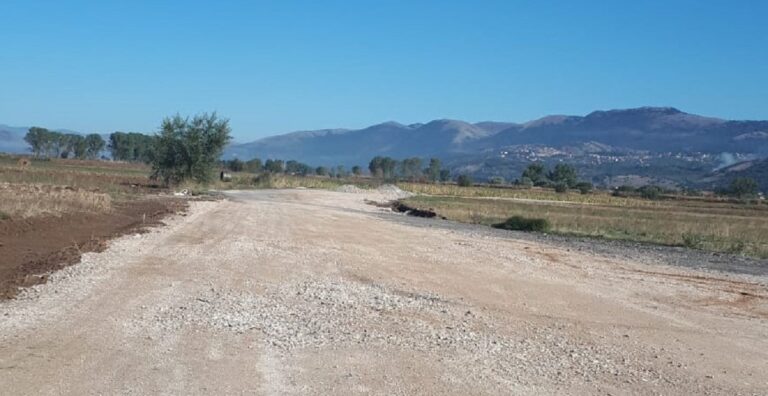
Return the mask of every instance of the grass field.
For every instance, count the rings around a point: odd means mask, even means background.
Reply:
[[[685,246],[712,251],[737,253],[764,258],[768,257],[768,204],[743,204],[695,200],[655,201],[610,197],[597,197],[599,203],[573,202],[560,200],[564,195],[551,192],[537,191],[520,198],[486,198],[471,196],[478,190],[468,189],[469,197],[420,195],[404,200],[407,205],[422,209],[431,209],[448,219],[463,222],[489,225],[501,222],[514,215],[530,218],[542,218],[550,222],[552,233]],[[592,193],[582,197],[589,200]]]

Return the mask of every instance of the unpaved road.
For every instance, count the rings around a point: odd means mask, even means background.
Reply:
[[[653,266],[508,236],[440,226],[440,220],[421,220],[419,227],[399,220],[400,216],[363,203],[365,195],[302,190],[231,192],[229,201],[192,203],[190,213],[151,233],[124,237],[111,243],[108,251],[84,255],[83,262],[54,274],[49,284],[35,286],[15,300],[0,303],[0,394],[436,394],[690,394],[768,395],[768,278],[700,272],[659,265]]]

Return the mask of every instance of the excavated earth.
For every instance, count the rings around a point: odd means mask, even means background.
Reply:
[[[316,394],[445,395],[574,394],[579,395],[660,394],[768,395],[768,279],[765,262],[750,262],[751,274],[667,265],[661,252],[648,261],[636,252],[622,254],[621,248],[583,249],[583,240],[576,245],[432,219],[408,217],[365,202],[386,202],[394,198],[378,192],[351,193],[303,190],[230,192],[226,201],[191,203],[187,215],[168,219],[167,226],[113,240],[103,252],[83,254],[81,262],[50,274],[48,282],[27,288],[13,300],[0,302],[0,383],[3,394]]]
[[[45,216],[26,219],[10,219],[0,220],[0,300],[15,297],[21,288],[45,282],[49,273],[78,262],[84,252],[101,251],[105,249],[109,239],[129,233],[138,232],[159,224],[164,217],[184,210],[186,202],[178,199],[144,197],[117,203],[112,211],[105,213],[69,213],[58,216]]]

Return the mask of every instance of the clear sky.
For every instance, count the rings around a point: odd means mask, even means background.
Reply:
[[[1,0],[0,5],[0,123],[18,126],[36,125],[90,132],[134,131],[154,132],[164,116],[214,110],[231,119],[235,139],[242,141],[295,130],[337,127],[361,127],[388,120],[410,123],[439,119],[525,121],[549,114],[585,114],[593,110],[653,105],[674,106],[689,112],[735,119],[768,119],[768,1],[489,1],[205,1],[59,1]]]

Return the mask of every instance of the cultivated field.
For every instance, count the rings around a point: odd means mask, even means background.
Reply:
[[[146,165],[95,161],[63,160],[32,160],[28,166],[20,166],[18,157],[0,155],[0,299],[14,297],[21,287],[37,284],[46,280],[50,272],[78,262],[83,252],[103,250],[110,238],[139,230],[157,223],[164,216],[182,209],[185,202],[160,195],[168,192],[148,180],[149,169]]]
[[[654,200],[635,198],[615,197],[603,192],[584,194],[576,192],[561,194],[541,189],[505,189],[482,187],[437,186],[414,184],[399,184],[404,189],[415,192],[435,194],[430,196],[422,195],[410,198],[404,201],[408,205],[421,209],[431,209],[450,220],[489,225],[501,222],[514,215],[548,220],[551,225],[551,231],[559,234],[584,236],[682,246],[719,252],[750,255],[757,257],[768,257],[768,205],[761,203],[742,203],[699,198]]]

